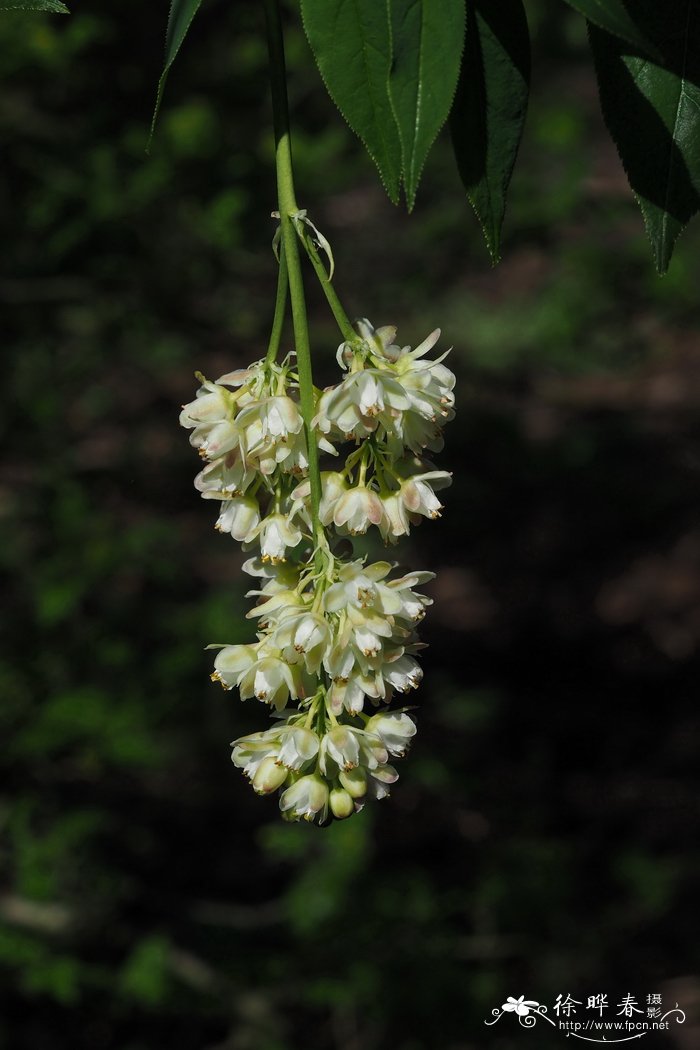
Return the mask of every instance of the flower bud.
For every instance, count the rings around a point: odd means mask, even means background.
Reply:
[[[354,799],[360,799],[366,794],[367,788],[367,778],[363,769],[359,768],[355,768],[347,771],[341,770],[339,774],[339,778],[340,782],[350,796]]]
[[[267,757],[260,764],[252,780],[252,785],[256,793],[263,795],[270,794],[282,786],[287,778],[287,769],[283,766],[278,764],[276,760],[271,757]]]
[[[344,819],[350,816],[354,813],[354,804],[353,799],[349,792],[341,788],[333,788],[330,793],[330,808],[333,816],[339,819]]]

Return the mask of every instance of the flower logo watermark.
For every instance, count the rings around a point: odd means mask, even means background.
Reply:
[[[540,1003],[530,1000],[525,1000],[523,995],[516,999],[508,996],[506,1003],[502,1004],[501,1010],[505,1012],[514,1012],[520,1016],[527,1016],[531,1010],[539,1007]]]
[[[637,997],[628,992],[614,1007],[604,992],[587,996],[585,1008],[578,1014],[577,1007],[583,1007],[584,999],[577,1000],[568,992],[566,996],[558,995],[553,1006],[554,1018],[548,1014],[548,1007],[539,1001],[526,999],[524,995],[518,997],[508,996],[502,1006],[492,1009],[492,1019],[483,1021],[488,1026],[496,1024],[505,1014],[514,1014],[523,1028],[534,1028],[540,1018],[567,1036],[594,1043],[620,1043],[640,1039],[649,1033],[670,1030],[671,1020],[683,1025],[687,1017],[678,1004],[662,1013],[662,996],[658,993],[651,993],[646,996],[646,1011],[639,1005]],[[616,1011],[611,1017],[605,1013],[610,1010]],[[582,1017],[583,1012],[594,1016]]]
[[[538,1017],[543,1018],[553,1025],[556,1023],[547,1016],[547,1007],[537,1001],[525,999],[524,994],[517,998],[509,996],[500,1008],[494,1008],[492,1012],[493,1020],[484,1022],[488,1025],[493,1025],[506,1013],[514,1013],[518,1018],[519,1023],[524,1027],[535,1027]]]

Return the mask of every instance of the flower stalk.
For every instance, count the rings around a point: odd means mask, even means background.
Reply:
[[[351,342],[357,341],[357,335],[352,326],[333,286],[331,280],[321,259],[311,234],[300,222],[296,224],[297,231],[309,258],[337,324],[345,340]]]
[[[281,258],[286,260],[299,379],[300,403],[308,454],[312,526],[317,552],[316,558],[319,566],[324,537],[319,518],[321,486],[318,450],[312,421],[314,414],[314,393],[309,332],[299,252],[293,217],[298,211],[295,194],[286,77],[286,66],[279,0],[264,0],[272,102],[277,185],[281,235]]]
[[[268,364],[276,360],[279,352],[287,304],[289,287],[286,256],[282,247],[280,246],[277,288],[275,306],[268,348],[265,360]]]

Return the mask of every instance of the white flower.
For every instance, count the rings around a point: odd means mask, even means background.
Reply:
[[[390,795],[389,786],[399,780],[399,775],[395,768],[388,764],[383,764],[369,771],[370,775],[367,782],[368,788],[368,794],[375,799],[381,799]]]
[[[346,678],[339,676],[333,679],[330,692],[331,710],[335,715],[339,715],[343,708],[351,715],[358,715],[363,708],[365,695],[377,699],[386,699],[386,686],[381,673],[377,674],[369,673],[363,674],[359,667],[354,667],[348,674]]]
[[[451,485],[451,476],[449,472],[436,470],[413,476],[403,481],[400,488],[400,496],[406,509],[413,515],[421,515],[433,519],[438,518],[443,506],[435,495],[434,490]]]
[[[242,700],[254,697],[279,709],[283,708],[290,696],[295,700],[299,694],[299,680],[296,671],[267,647],[267,641],[263,640],[254,645],[235,645],[222,647],[215,660],[215,669],[212,679],[219,682],[227,689],[238,686]]]
[[[348,489],[348,484],[344,474],[337,472],[326,471],[321,473],[322,493],[319,509],[319,516],[322,524],[328,526],[333,520],[335,508],[338,501]]]
[[[372,716],[365,725],[365,731],[378,737],[391,755],[401,757],[405,754],[410,740],[415,734],[417,730],[414,722],[405,712],[397,711],[388,711]]]
[[[393,417],[410,406],[408,398],[400,383],[385,370],[367,368],[350,374],[339,385],[324,392],[319,400],[317,414],[313,422],[323,433],[334,433],[347,438],[363,439],[374,432],[380,423],[391,428]]]
[[[222,502],[220,514],[215,526],[218,531],[231,534],[238,542],[251,542],[257,534],[260,521],[260,513],[257,501],[251,497],[235,497]]]
[[[423,676],[423,672],[416,660],[411,656],[403,654],[383,669],[383,675],[385,679],[393,688],[402,693],[418,688]]]
[[[424,616],[426,607],[433,604],[432,598],[416,593],[412,588],[435,579],[435,573],[417,570],[387,582],[387,589],[393,592],[401,607],[396,612],[397,616],[412,623],[419,622]]]
[[[382,326],[375,330],[367,318],[357,320],[357,328],[359,333],[372,353],[382,359],[393,362],[401,351],[400,347],[393,342],[396,336],[397,330],[395,326]]]
[[[446,354],[435,361],[419,360],[436,342],[440,333],[439,328],[412,352],[407,347],[397,359],[395,366],[396,373],[410,402],[410,409],[401,420],[401,426],[397,433],[404,446],[417,453],[426,447],[437,451],[442,447],[441,426],[453,418],[455,376],[442,362]]]
[[[333,680],[329,693],[330,706],[333,714],[339,715],[345,708],[352,717],[363,711],[365,695],[373,695],[370,691],[373,686],[373,680],[356,671],[351,679],[346,679],[339,677]]]
[[[302,777],[285,790],[280,799],[280,810],[292,820],[304,819],[311,822],[318,816],[322,822],[326,818],[329,799],[329,788],[325,781],[317,774],[310,774]]]
[[[323,736],[321,743],[321,770],[326,773],[326,758],[334,759],[340,769],[349,770],[359,765],[360,759],[360,749],[357,731],[351,727],[343,725],[338,725]]]
[[[310,730],[300,726],[284,726],[280,732],[281,746],[276,760],[287,769],[298,770],[307,762],[312,760],[318,753],[320,744],[317,735]]]
[[[246,442],[249,451],[254,452],[255,441],[286,441],[290,435],[298,433],[303,428],[303,420],[296,403],[290,397],[286,396],[273,396],[252,403],[239,413],[238,421],[240,428],[246,432]]]
[[[376,431],[392,456],[398,456],[407,448],[417,453],[426,447],[436,450],[442,445],[441,426],[454,416],[454,375],[442,363],[446,354],[436,361],[420,360],[436,343],[440,333],[438,328],[413,350],[393,344],[396,329],[386,328],[375,330],[366,319],[357,325],[364,342],[360,345],[345,343],[338,350],[339,361],[351,371],[340,385],[324,392],[319,402],[315,423],[324,433],[337,432],[347,438],[361,439]]]
[[[301,532],[283,513],[273,513],[263,520],[247,538],[246,542],[250,542],[254,539],[258,539],[260,544],[262,560],[271,562],[275,564],[285,560],[287,549],[296,547],[303,537]]]
[[[285,563],[275,564],[268,562],[263,562],[260,556],[253,556],[245,561],[242,566],[242,570],[250,576],[262,578],[266,580],[265,588],[273,586],[277,583],[284,583],[284,586],[291,586],[299,580],[299,567]],[[251,594],[261,593],[252,590]]]
[[[385,619],[396,615],[411,620],[416,619],[416,602],[420,607],[431,604],[431,600],[416,594],[411,590],[411,586],[431,580],[435,574],[428,572],[416,572],[397,579],[384,582],[391,569],[390,562],[377,562],[366,565],[357,560],[349,563],[342,564],[337,573],[339,579],[324,594],[324,607],[327,612],[336,612],[349,607],[364,611],[369,620],[374,612]]]
[[[410,527],[409,518],[401,492],[397,491],[382,496],[382,507],[383,513],[378,524],[383,540],[394,543],[402,536],[410,534]]]
[[[234,419],[236,408],[236,396],[217,383],[202,378],[202,385],[197,392],[195,400],[183,406],[179,419],[180,425],[186,428],[193,428],[193,432],[190,436],[190,442],[204,456],[213,460],[236,447],[240,435]]]
[[[217,499],[222,500],[243,495],[254,479],[256,474],[247,467],[238,449],[234,449],[205,466],[203,470],[196,476],[194,484],[205,499]]]
[[[263,732],[251,734],[233,741],[232,760],[236,766],[243,769],[245,775],[254,780],[254,787],[262,793],[272,792],[283,783],[289,771],[297,772],[308,762],[314,759],[319,749],[319,739],[313,732],[299,725],[284,724]],[[273,764],[283,773],[275,775],[272,769]],[[263,763],[267,763],[264,770],[260,772]],[[259,773],[259,781],[255,780]]]
[[[412,654],[419,648],[412,626],[421,618],[430,599],[413,591],[412,587],[433,577],[431,573],[414,573],[394,580],[385,581],[391,566],[383,561],[364,566],[361,561],[341,564],[337,571],[338,580],[328,588],[322,599],[323,610],[333,627],[333,638],[323,658],[323,667],[333,680],[329,693],[330,710],[337,715],[344,709],[355,715],[362,710],[365,696],[389,701],[393,689],[403,691],[417,687],[422,676],[419,666]]]
[[[322,737],[319,756],[319,766],[323,774],[333,777],[342,772],[347,773],[359,767],[371,772],[381,767],[387,762],[388,756],[387,750],[378,736],[369,733],[365,730],[342,724],[338,724]]]
[[[289,457],[297,438],[301,433],[303,426],[303,419],[295,402],[287,396],[273,396],[253,402],[240,412],[237,418],[237,426],[242,435],[241,440],[247,460],[256,462],[261,472],[265,475],[271,474],[277,465]]]
[[[255,662],[258,657],[258,651],[259,645],[235,645],[223,646],[218,653],[214,664],[215,670],[211,677],[213,681],[219,681],[224,688],[229,690],[238,685],[243,676]]]
[[[274,707],[278,710],[284,708],[290,697],[297,699],[297,688],[292,671],[288,664],[280,658],[272,656],[264,656],[252,665],[241,678],[238,684],[241,698],[243,700],[253,697]]]
[[[232,742],[232,761],[237,767],[242,769],[245,775],[252,779],[263,762],[269,758],[275,759],[279,745],[278,729],[247,735]]]
[[[308,610],[295,614],[292,607],[289,615],[282,618],[273,636],[274,645],[281,650],[289,663],[295,663],[302,659],[309,674],[317,674],[331,638],[330,627],[323,617]]]
[[[217,383],[221,385],[247,388],[248,399],[261,398],[269,385],[270,380],[267,374],[269,370],[268,363],[264,360],[258,360],[245,368],[235,370],[219,377]]]
[[[341,496],[349,490],[347,481],[342,473],[331,471],[322,471],[321,476],[322,494],[319,509],[319,519],[325,527],[332,523],[336,505]],[[310,482],[307,478],[297,486],[291,493],[292,507],[289,515],[293,517],[310,504]]]
[[[252,590],[247,593],[247,597],[259,595],[261,599],[257,605],[245,615],[247,619],[258,619],[260,630],[272,630],[288,618],[306,610],[306,604],[302,596],[292,586],[293,580],[285,582],[272,579],[262,590]]]
[[[346,491],[338,498],[333,511],[333,520],[336,526],[347,528],[351,535],[365,534],[370,525],[377,525],[381,521],[383,513],[382,502],[376,492],[364,486],[357,486]]]

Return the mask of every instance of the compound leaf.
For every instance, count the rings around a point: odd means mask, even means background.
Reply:
[[[388,194],[394,203],[398,203],[401,180],[401,143],[390,100],[388,87],[392,57],[391,34],[386,0],[302,0],[301,7],[305,31],[323,79],[331,97],[351,127],[364,143],[377,167]]]
[[[467,0],[467,32],[460,79],[450,120],[453,141],[458,167],[470,201],[482,226],[488,248],[494,262],[500,257],[500,240],[507,192],[525,121],[529,91],[530,53],[527,20],[521,0]]]
[[[595,61],[604,118],[617,147],[631,186],[640,204],[658,272],[663,273],[667,270],[676,240],[684,226],[700,208],[700,18],[694,0],[667,0],[660,11],[640,3],[655,42],[663,55],[663,65],[653,62],[616,37],[589,24],[589,35]]]
[[[464,40],[465,24],[464,0],[388,0],[392,50],[392,61],[389,79],[389,94],[401,145],[402,174],[409,211],[413,206],[420,175],[429,150],[449,114],[458,81]]]

